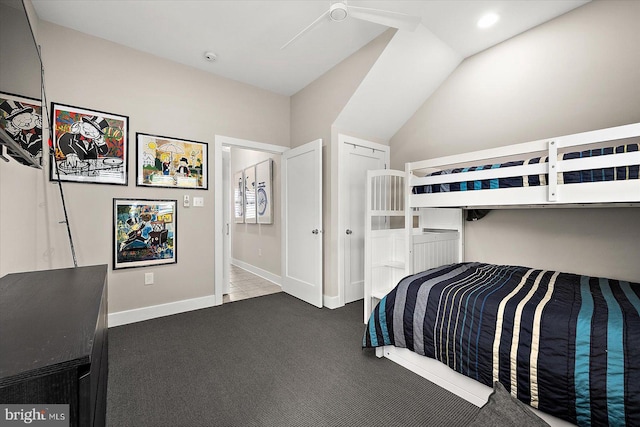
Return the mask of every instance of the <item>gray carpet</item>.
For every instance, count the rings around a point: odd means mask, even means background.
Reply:
[[[478,408],[386,359],[378,359],[372,350],[361,350],[363,301],[334,310],[315,308],[283,293],[279,293],[215,307],[109,329],[109,373],[107,418],[109,427],[221,426],[465,426],[478,414]]]

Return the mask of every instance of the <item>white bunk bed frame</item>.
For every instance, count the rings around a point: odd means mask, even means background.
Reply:
[[[558,173],[582,170],[608,168],[640,164],[640,151],[565,160],[558,160],[558,154],[564,151],[579,151],[593,148],[593,144],[601,144],[640,136],[640,123],[627,125],[479,151],[422,161],[407,163],[405,169],[408,178],[406,181],[409,206],[414,208],[427,207],[476,207],[489,206],[493,208],[515,206],[521,207],[541,205],[549,206],[558,205],[575,205],[611,203],[631,203],[640,201],[640,180],[612,181],[564,184],[558,184]],[[548,174],[548,185],[539,186],[425,194],[411,194],[412,186],[488,179]],[[479,162],[504,161],[515,158],[522,159],[540,154],[548,156],[548,163],[542,163],[424,177],[416,175],[417,170],[429,173],[455,166],[463,166],[468,163],[475,164]]]
[[[640,136],[640,123],[627,125],[479,151],[407,163],[404,174],[397,171],[376,171],[368,175],[367,184],[371,185],[375,176],[392,175],[404,178],[404,205],[372,205],[372,188],[367,188],[367,223],[366,232],[371,240],[371,215],[405,215],[405,273],[409,274],[426,269],[417,265],[419,259],[429,255],[416,253],[416,231],[413,218],[415,211],[427,208],[427,214],[420,214],[420,228],[448,228],[459,232],[458,249],[459,261],[463,261],[463,239],[462,208],[586,207],[619,206],[631,207],[640,206],[640,179],[614,181],[558,184],[558,173],[572,171],[640,165],[640,151],[566,160],[557,159],[559,153],[592,149],[613,142]],[[451,369],[439,361],[422,356],[403,348],[385,346],[376,349],[376,355],[393,361],[478,406],[485,404],[492,389]],[[412,194],[412,187],[422,185],[435,185],[454,182],[474,181],[507,177],[548,174],[547,185],[511,188],[420,194]],[[548,163],[542,163],[424,177],[422,175],[445,169],[529,158],[539,156],[548,156]],[[382,298],[374,293],[371,286],[371,245],[367,242],[365,248],[365,323],[372,309],[372,298]],[[568,422],[530,408],[552,426],[572,426]],[[440,208],[453,208],[442,212]],[[435,266],[447,264],[447,260]],[[386,190],[378,190],[381,195]]]

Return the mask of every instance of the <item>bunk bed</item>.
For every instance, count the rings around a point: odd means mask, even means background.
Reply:
[[[480,407],[487,402],[493,381],[500,381],[514,397],[546,412],[533,410],[550,425],[640,424],[640,387],[640,360],[636,362],[632,344],[640,341],[640,284],[554,272],[518,266],[497,266],[463,261],[463,209],[549,207],[640,206],[639,152],[640,123],[406,164],[405,171],[370,171],[367,181],[367,227],[365,231],[365,328],[363,347],[375,347],[377,356],[391,359]],[[371,218],[405,216],[404,228],[391,231]],[[420,244],[434,236],[448,236],[455,249]],[[387,200],[397,200],[398,191],[388,185],[392,180],[404,180],[403,203],[388,204]],[[486,344],[471,345],[470,335],[464,337],[462,331],[486,338]],[[377,270],[392,263],[402,273],[382,274]],[[553,330],[555,343],[535,340],[530,337],[550,335]],[[480,331],[478,313],[484,313],[484,322],[493,326]],[[475,350],[475,367],[461,355]],[[568,367],[562,372],[550,370],[551,363]],[[383,238],[385,233],[401,241],[391,244]],[[416,337],[414,329],[425,331],[423,341]],[[414,320],[411,316],[416,306],[422,311]],[[510,276],[497,287],[495,279]],[[423,296],[438,295],[435,300],[423,300]],[[453,301],[462,302],[463,307],[450,305]],[[434,321],[444,327],[434,330]],[[483,311],[491,305],[496,312]],[[436,334],[441,344],[434,344]],[[391,263],[379,262],[388,257]],[[572,301],[577,305],[563,305]]]

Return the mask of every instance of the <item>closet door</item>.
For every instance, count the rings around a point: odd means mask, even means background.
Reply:
[[[282,285],[283,291],[317,307],[323,307],[323,270],[322,198],[322,140],[317,140],[282,153],[282,164]]]
[[[368,170],[385,169],[389,156],[389,147],[383,146],[358,139],[344,136],[341,149],[341,157],[343,176],[340,187],[341,207],[341,214],[343,221],[343,262],[344,304],[364,298],[364,235],[366,174]]]

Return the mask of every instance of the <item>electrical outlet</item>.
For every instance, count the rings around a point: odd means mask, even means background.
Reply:
[[[262,252],[261,248],[258,248],[258,255],[261,256],[262,256]]]
[[[148,273],[145,273],[145,276],[144,281],[145,285],[150,285],[154,284],[154,273],[152,272]]]

